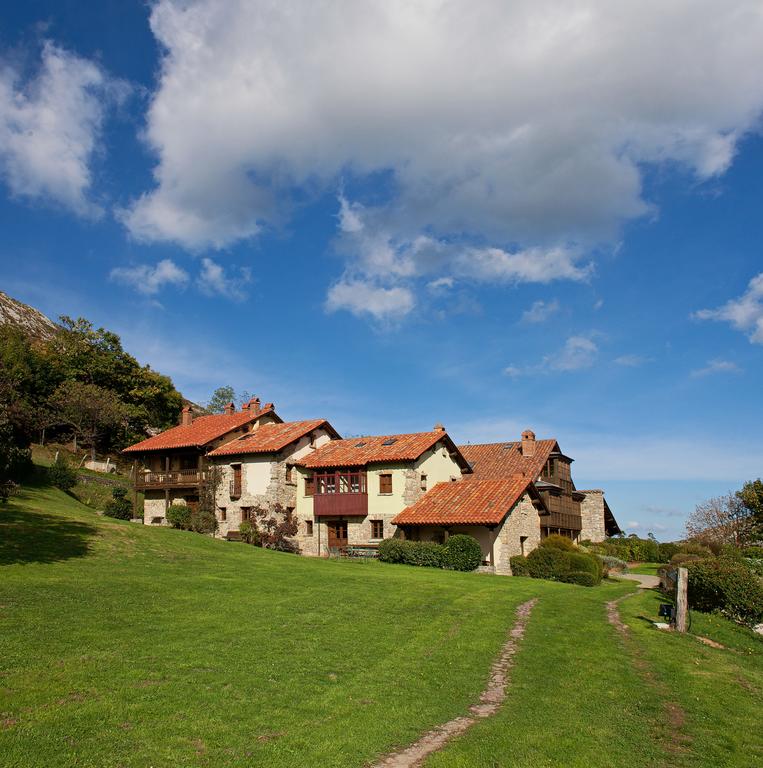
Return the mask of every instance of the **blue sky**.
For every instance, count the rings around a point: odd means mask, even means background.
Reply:
[[[511,440],[529,425],[541,437],[554,436],[573,458],[577,487],[604,487],[617,519],[630,531],[674,538],[696,502],[732,489],[762,472],[760,391],[763,344],[763,140],[761,136],[763,19],[754,2],[643,4],[633,11],[604,2],[483,4],[475,14],[466,3],[381,4],[371,10],[332,4],[214,2],[102,2],[88,7],[60,1],[19,3],[5,11],[0,34],[0,288],[51,315],[82,315],[119,333],[129,351],[171,377],[186,396],[202,402],[221,383],[274,400],[285,418],[327,417],[344,434],[425,430],[441,420],[457,441]]]

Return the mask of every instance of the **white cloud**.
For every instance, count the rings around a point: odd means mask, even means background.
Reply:
[[[752,343],[763,344],[763,271],[750,280],[747,289],[739,298],[730,300],[722,306],[715,309],[705,309],[694,313],[693,318],[703,320],[713,320],[727,322],[738,330],[746,332]]]
[[[651,358],[642,355],[634,354],[625,354],[614,359],[615,364],[625,367],[629,367],[634,368],[639,367],[651,361]]]
[[[542,300],[538,300],[533,303],[529,309],[524,311],[521,318],[521,322],[528,324],[536,324],[545,322],[559,311],[560,307],[559,302],[555,300],[548,302]]]
[[[707,366],[691,371],[690,376],[694,378],[699,378],[718,373],[741,373],[742,369],[736,364],[730,361],[719,359],[708,360]]]
[[[516,378],[522,375],[526,370],[518,366],[510,365],[505,367],[503,373],[511,378]]]
[[[165,259],[152,266],[146,264],[129,267],[118,267],[111,270],[110,277],[114,280],[130,286],[139,292],[148,295],[156,295],[164,286],[173,285],[177,287],[184,287],[188,282],[189,278],[188,273],[169,259]]]
[[[218,295],[236,301],[242,301],[247,297],[243,287],[251,281],[251,271],[247,268],[240,268],[234,273],[226,272],[225,268],[210,258],[202,258],[202,269],[197,279],[197,285],[200,291],[209,296]]]
[[[35,78],[25,82],[17,71],[0,63],[0,171],[12,193],[21,197],[50,199],[84,216],[96,216],[102,211],[87,198],[93,181],[92,162],[98,149],[105,112],[110,104],[125,97],[128,89],[124,83],[110,79],[98,65],[48,42],[43,47],[41,66]]]
[[[358,279],[344,278],[329,288],[325,308],[330,312],[345,310],[357,316],[367,315],[377,321],[392,322],[398,321],[412,311],[415,305],[415,299],[411,291],[402,287],[385,287]]]
[[[454,287],[455,281],[453,277],[449,276],[443,276],[427,283],[427,289],[432,293],[436,295],[445,295]]]
[[[757,75],[763,65],[763,20],[756,0],[681,0],[668,4],[652,0],[631,7],[602,0],[483,2],[362,3],[256,2],[249,0],[159,0],[151,9],[151,27],[164,52],[158,86],[148,115],[146,138],[157,157],[154,188],[137,200],[125,219],[135,236],[176,241],[190,247],[221,246],[256,234],[263,224],[276,221],[295,186],[323,189],[345,174],[362,178],[377,172],[390,172],[394,190],[388,209],[395,230],[409,239],[427,230],[437,239],[463,233],[484,238],[495,244],[518,243],[521,248],[610,240],[623,222],[651,210],[641,191],[642,165],[678,162],[701,180],[725,172],[741,137],[754,128],[763,104],[763,82]]]
[[[593,366],[598,356],[598,347],[594,341],[584,336],[571,336],[566,341],[562,350],[555,355],[546,357],[545,361],[550,368],[560,371],[575,371],[589,368]]]

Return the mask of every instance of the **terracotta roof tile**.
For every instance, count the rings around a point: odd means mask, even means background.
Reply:
[[[522,455],[520,442],[513,442],[465,445],[459,446],[460,451],[470,464],[473,470],[472,481],[486,479],[505,479],[516,474],[523,474],[532,481],[538,478],[551,453],[559,450],[557,441],[553,439],[535,440],[535,449],[532,457],[527,457]]]
[[[265,415],[277,416],[271,408],[255,414],[249,411],[238,411],[231,414],[219,414],[196,417],[190,425],[179,425],[124,449],[123,453],[139,452],[188,447],[202,447],[234,430],[258,419]]]
[[[302,465],[309,468],[363,466],[369,463],[414,461],[439,441],[445,441],[449,450],[457,454],[456,458],[468,472],[468,466],[455,445],[445,431],[436,430],[429,432],[380,436],[369,436],[333,441],[323,446],[302,460]]]
[[[498,480],[482,480],[475,478],[449,483],[445,482],[437,484],[419,500],[399,513],[391,522],[396,525],[453,525],[457,524],[498,525],[519,500],[531,484],[531,479],[518,475],[506,479]]]
[[[338,435],[324,418],[304,421],[264,424],[255,431],[234,439],[209,453],[210,457],[233,455],[275,453],[320,427],[326,427],[331,434]]]

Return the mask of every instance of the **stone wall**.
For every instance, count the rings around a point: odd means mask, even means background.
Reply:
[[[522,554],[527,555],[540,544],[540,518],[537,510],[533,505],[529,495],[525,493],[506,518],[499,532],[495,550],[496,555],[495,572],[500,574],[511,575],[509,559],[513,556]]]
[[[589,540],[593,542],[601,542],[606,538],[604,504],[604,491],[599,489],[585,491],[585,497],[581,504],[582,529],[580,535],[580,540]]]

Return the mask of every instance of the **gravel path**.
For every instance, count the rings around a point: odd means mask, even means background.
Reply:
[[[639,587],[644,589],[651,588],[657,588],[660,584],[660,577],[655,575],[628,573],[623,574],[618,574],[619,578],[627,580],[635,581],[639,583]]]

